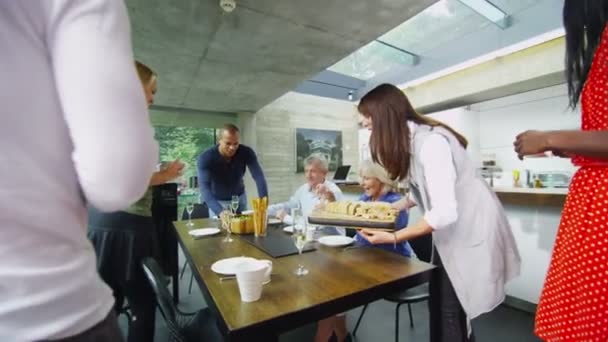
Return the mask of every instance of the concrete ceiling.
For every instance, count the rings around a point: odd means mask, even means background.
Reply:
[[[133,40],[136,58],[149,65],[159,74],[159,91],[155,100],[159,106],[192,109],[209,112],[254,112],[372,40],[416,14],[437,0],[381,0],[377,1],[359,0],[237,0],[237,9],[228,15],[219,8],[219,0],[126,0],[132,22]]]

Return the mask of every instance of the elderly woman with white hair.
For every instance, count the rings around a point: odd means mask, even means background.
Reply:
[[[403,197],[396,191],[397,183],[391,179],[387,172],[382,166],[370,160],[364,160],[359,167],[360,182],[364,192],[359,201],[370,202],[380,202],[395,203]],[[411,249],[408,243],[405,241],[396,243],[380,244],[373,245],[373,246],[401,254],[408,257],[412,255]],[[397,230],[405,228],[408,222],[408,215],[406,211],[401,211],[397,219],[396,224]],[[358,233],[355,237],[358,243],[362,244],[371,245],[367,239],[366,239]]]
[[[381,166],[369,160],[364,160],[359,167],[360,183],[365,193],[360,197],[360,201],[369,202],[382,202],[393,203],[399,201],[402,197],[399,193],[395,191],[397,183],[391,180],[386,170]],[[346,316],[343,314],[327,318],[318,322],[317,332],[315,338],[315,342],[335,341],[340,342],[344,341],[347,342],[352,341],[352,337],[348,332],[346,326]],[[411,247],[407,241],[395,243],[381,244],[372,244],[358,233],[355,238],[358,244],[377,247],[409,257],[412,253]],[[405,228],[408,222],[408,216],[406,210],[400,212],[396,222],[396,226],[398,230]]]

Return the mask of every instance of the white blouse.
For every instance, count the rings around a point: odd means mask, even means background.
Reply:
[[[424,214],[425,221],[435,230],[439,230],[448,226],[458,220],[458,205],[456,199],[455,185],[456,179],[456,172],[452,156],[451,148],[449,142],[442,136],[438,134],[433,134],[428,136],[421,147],[421,156],[418,158],[412,158],[412,163],[420,161],[422,164],[425,176],[426,186],[430,195],[430,207]],[[415,131],[419,125],[410,121],[408,123],[412,144]],[[414,172],[415,167],[410,167],[410,172]]]

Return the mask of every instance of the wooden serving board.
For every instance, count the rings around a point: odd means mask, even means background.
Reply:
[[[312,224],[332,226],[356,229],[358,228],[379,229],[392,231],[395,230],[395,221],[386,220],[370,219],[348,215],[330,213],[319,211],[315,211],[308,216],[308,222]]]

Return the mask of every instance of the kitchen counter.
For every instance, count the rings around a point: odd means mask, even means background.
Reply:
[[[504,187],[495,187],[493,189],[503,204],[548,207],[563,207],[568,190],[567,188],[526,188]]]
[[[563,207],[568,190],[567,188],[526,188],[504,187],[494,187],[493,189],[503,204],[547,207]],[[338,186],[346,196],[349,199],[356,199],[362,192],[361,186],[358,184],[338,184]]]
[[[517,187],[519,188],[513,187],[494,187],[493,190],[497,193],[515,193],[538,194],[549,194],[566,195],[568,192],[568,188],[531,188]]]

